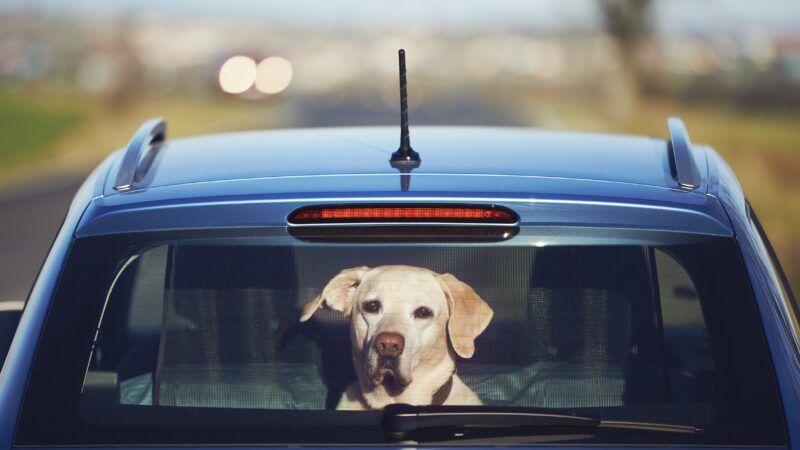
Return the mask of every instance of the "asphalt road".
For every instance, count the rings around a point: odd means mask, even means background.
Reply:
[[[31,185],[0,193],[0,302],[25,300],[54,239],[71,201],[80,184],[87,174],[81,173],[56,182],[51,181],[49,186]]]
[[[421,105],[410,108],[409,117],[413,138],[413,127],[418,124],[464,126],[529,126],[518,116],[510,111],[488,105],[476,97],[465,94],[456,99]],[[391,105],[367,106],[357,101],[345,101],[335,104],[327,104],[303,100],[296,105],[296,127],[363,126],[371,126],[380,125],[399,126],[399,109]]]

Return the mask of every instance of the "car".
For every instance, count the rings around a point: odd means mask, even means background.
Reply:
[[[21,447],[183,445],[192,447],[282,444],[332,445],[523,444],[800,447],[800,362],[797,306],[771,247],[730,168],[712,148],[692,143],[681,120],[669,119],[670,139],[499,128],[416,127],[413,151],[406,128],[400,150],[392,151],[396,130],[390,127],[313,129],[236,133],[167,141],[164,120],[147,121],[127,146],[101,163],[80,188],[26,304],[0,379],[0,448]],[[477,406],[423,399],[416,404],[388,404],[358,412],[335,410],[349,386],[358,385],[358,341],[349,327],[389,307],[388,294],[430,303],[436,295],[409,282],[382,285],[384,305],[338,307],[324,290],[339,275],[397,265],[442,277],[447,273],[474,291],[493,311],[467,339],[474,354],[450,351],[458,377],[480,400]],[[431,302],[430,311],[405,321],[426,326],[449,313]],[[397,383],[401,373],[387,362],[386,383]],[[310,300],[328,304],[298,320]],[[432,342],[452,347],[459,338],[451,333]],[[344,291],[358,290],[359,282],[349,278]],[[410,353],[413,335],[405,335],[405,346]]]
[[[145,122],[127,146],[102,162],[79,189],[20,317],[0,378],[0,450],[20,447],[263,446],[566,445],[570,446],[771,447],[800,449],[800,332],[798,307],[776,257],[732,170],[712,148],[693,143],[681,119],[668,119],[669,138],[476,127],[417,127],[411,140],[404,94],[399,148],[394,147],[397,130],[388,126],[247,132],[168,140],[164,119]],[[11,323],[16,311],[0,312]]]

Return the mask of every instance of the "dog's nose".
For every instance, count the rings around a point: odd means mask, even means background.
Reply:
[[[379,356],[390,358],[396,358],[402,354],[404,347],[404,340],[403,336],[395,332],[382,332],[376,337],[374,347]]]

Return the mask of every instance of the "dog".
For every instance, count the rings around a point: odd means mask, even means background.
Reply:
[[[358,410],[381,409],[389,404],[402,403],[417,405],[481,405],[481,400],[456,374],[456,355],[470,359],[475,351],[474,340],[486,329],[493,315],[492,309],[471,287],[449,274],[439,274],[430,270],[412,266],[388,265],[372,268],[360,267],[343,270],[328,282],[321,294],[304,305],[300,321],[305,322],[320,308],[328,308],[340,312],[350,319],[351,352],[358,380],[348,386],[337,405],[338,410]]]

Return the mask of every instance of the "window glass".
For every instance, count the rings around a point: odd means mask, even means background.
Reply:
[[[5,360],[18,325],[24,302],[0,301],[0,369],[2,369]]]
[[[714,369],[713,351],[710,342],[697,291],[689,275],[681,264],[662,250],[654,250],[657,273],[658,289],[660,298],[663,324],[664,357],[669,363],[670,370],[666,372],[668,396],[686,401],[694,401],[698,399],[708,400],[710,396],[710,377]]]
[[[135,444],[296,442],[363,443],[388,441],[381,427],[381,409],[392,403],[499,408],[533,408],[599,417],[607,424],[630,422],[658,423],[684,433],[605,429],[559,433],[561,441],[664,443],[726,443],[781,444],[784,438],[774,384],[753,302],[732,240],[695,237],[676,243],[604,239],[602,243],[544,243],[531,231],[504,242],[375,242],[313,242],[284,236],[187,238],[176,236],[142,242],[140,237],[95,238],[77,243],[55,303],[31,383],[18,440],[23,444]],[[55,370],[70,374],[47,384],[42,382]],[[85,330],[68,338],[64,329]],[[39,426],[51,427],[48,433],[35,433]],[[68,307],[80,298],[81,308]]]

